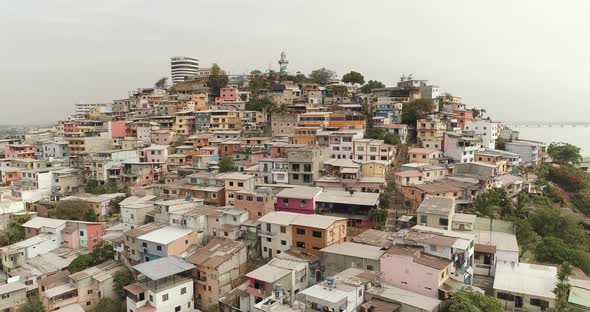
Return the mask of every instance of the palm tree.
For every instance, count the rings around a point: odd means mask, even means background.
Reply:
[[[473,211],[475,214],[481,217],[487,217],[493,219],[500,218],[500,214],[501,208],[496,201],[485,194],[482,194],[475,199]]]
[[[573,268],[569,262],[564,262],[559,270],[557,275],[558,281],[554,290],[557,299],[555,307],[557,312],[572,312],[574,311],[573,307],[569,304],[568,300],[570,288],[569,279],[573,272]]]
[[[524,193],[519,193],[516,198],[516,201],[513,203],[512,208],[511,214],[512,216],[517,218],[518,219],[524,219],[528,218],[529,214],[534,210],[534,208],[530,201],[529,197]]]

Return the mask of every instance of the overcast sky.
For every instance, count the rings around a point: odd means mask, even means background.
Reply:
[[[99,102],[126,97],[129,89],[152,86],[158,78],[169,75],[169,57],[175,55],[198,56],[203,67],[215,62],[231,73],[245,73],[255,69],[278,69],[277,61],[282,50],[286,51],[290,63],[289,70],[306,72],[321,67],[333,69],[340,75],[352,69],[363,73],[366,79],[376,79],[392,86],[403,73],[431,81],[452,94],[462,96],[467,105],[486,108],[489,115],[498,120],[590,120],[590,105],[586,104],[590,70],[590,20],[586,17],[590,9],[590,1],[514,1],[475,1],[471,0],[419,1],[276,0],[148,1],[78,1],[19,0],[2,2],[0,8],[0,123],[23,124],[54,122],[72,112],[76,102]]]

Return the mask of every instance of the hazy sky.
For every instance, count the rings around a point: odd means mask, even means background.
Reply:
[[[590,105],[586,104],[590,73],[590,20],[586,17],[590,9],[590,1],[515,1],[477,1],[469,0],[407,1],[286,0],[140,1],[21,0],[1,2],[0,7],[0,123],[24,124],[55,121],[71,113],[75,102],[99,102],[126,97],[129,89],[151,86],[158,78],[169,75],[169,57],[175,55],[197,56],[204,67],[216,62],[231,73],[248,72],[253,69],[276,69],[280,51],[285,50],[290,61],[289,70],[308,73],[315,68],[326,67],[334,70],[340,75],[350,70],[360,71],[367,79],[376,79],[392,86],[402,73],[413,73],[415,78],[427,79],[455,95],[462,96],[468,105],[486,108],[490,116],[502,120],[590,120]]]

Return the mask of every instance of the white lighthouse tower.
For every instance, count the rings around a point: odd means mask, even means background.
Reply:
[[[286,53],[283,51],[280,56],[280,61],[279,59],[278,63],[280,66],[280,73],[282,74],[286,74],[287,72],[287,67],[289,63],[289,62],[286,58]]]

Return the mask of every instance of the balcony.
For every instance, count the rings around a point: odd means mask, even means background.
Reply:
[[[274,233],[266,231],[262,231],[258,233],[260,234],[258,235],[271,238],[276,238],[278,234],[276,233]]]

